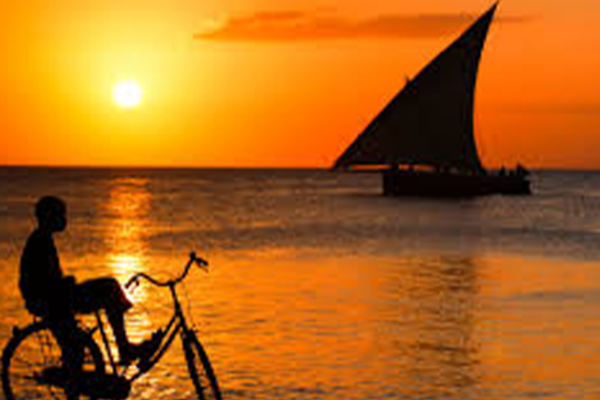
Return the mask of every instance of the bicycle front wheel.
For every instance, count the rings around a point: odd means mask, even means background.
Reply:
[[[61,349],[46,323],[40,322],[32,324],[21,330],[16,330],[3,351],[1,379],[6,400],[79,399],[95,399],[95,396],[84,396],[67,389],[69,382],[69,376],[64,367]],[[81,335],[83,354],[82,373],[87,374],[96,374],[104,371],[104,364],[102,355],[96,344],[89,335]]]
[[[193,330],[183,334],[183,348],[187,363],[189,373],[197,394],[199,400],[222,400],[221,394],[215,374],[207,355]]]

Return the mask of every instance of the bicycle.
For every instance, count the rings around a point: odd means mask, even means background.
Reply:
[[[171,319],[162,330],[162,340],[160,346],[150,359],[135,366],[120,366],[115,360],[100,314],[96,313],[96,326],[89,329],[79,326],[77,334],[80,351],[81,364],[78,368],[75,389],[69,375],[69,371],[63,364],[61,350],[50,330],[48,322],[38,319],[24,328],[14,327],[12,337],[3,350],[1,379],[6,400],[61,398],[73,399],[86,398],[91,400],[100,399],[124,399],[129,396],[131,384],[151,370],[165,354],[179,333],[189,374],[198,400],[223,400],[215,374],[208,357],[193,328],[188,325],[177,295],[176,286],[185,279],[194,264],[208,272],[208,262],[192,252],[182,274],[176,278],[161,282],[144,273],[139,273],[132,276],[124,287],[135,288],[143,278],[155,286],[168,288],[171,294],[174,309]],[[99,332],[110,370],[107,372],[107,365],[100,347],[94,337],[95,332]]]

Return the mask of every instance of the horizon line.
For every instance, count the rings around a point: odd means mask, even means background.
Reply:
[[[108,170],[189,170],[314,170],[331,171],[331,166],[232,166],[192,166],[186,165],[178,166],[156,165],[71,165],[57,164],[53,165],[39,164],[0,164],[0,169],[53,169]],[[539,171],[561,171],[584,172],[600,172],[600,167],[580,167],[558,166],[527,166],[528,170]],[[381,170],[362,170],[357,171],[336,171],[339,173],[370,173],[381,172]],[[501,166],[486,168],[489,170],[494,170],[503,167]]]

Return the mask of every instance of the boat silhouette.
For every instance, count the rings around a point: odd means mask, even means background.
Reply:
[[[386,195],[453,196],[475,196],[493,194],[531,194],[528,171],[519,164],[515,170],[492,173],[485,169],[480,160],[474,135],[474,99],[477,76],[481,55],[489,29],[499,3],[496,3],[476,21],[457,39],[424,68],[414,79],[408,80],[403,88],[343,153],[334,164],[333,170],[371,170],[381,171],[383,176],[383,190]]]

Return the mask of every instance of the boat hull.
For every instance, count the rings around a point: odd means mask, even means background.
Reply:
[[[513,174],[507,175],[476,175],[424,172],[415,172],[399,170],[397,171],[384,171],[383,176],[383,184],[384,194],[390,196],[415,196],[438,197],[471,197],[497,194],[510,195],[531,195],[531,185],[526,176]]]

